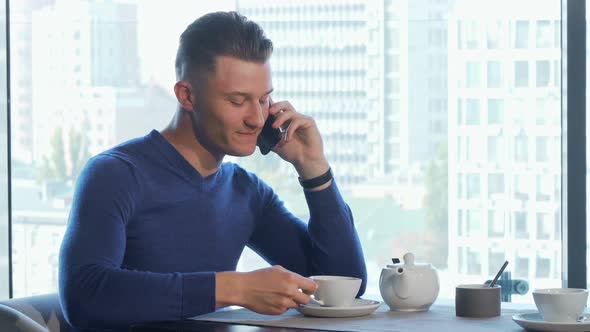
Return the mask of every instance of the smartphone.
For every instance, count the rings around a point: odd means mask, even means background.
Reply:
[[[264,125],[262,130],[257,139],[257,145],[259,148],[261,153],[264,155],[268,154],[271,150],[281,139],[281,131],[278,129],[272,128],[272,125],[275,119],[275,117],[269,114],[269,115]]]

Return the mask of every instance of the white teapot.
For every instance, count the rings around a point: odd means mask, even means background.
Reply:
[[[397,264],[389,265],[382,269],[379,282],[380,292],[383,299],[392,311],[427,311],[437,297],[439,292],[439,280],[436,270],[429,264],[414,264],[414,254],[409,252],[403,256],[404,264]]]

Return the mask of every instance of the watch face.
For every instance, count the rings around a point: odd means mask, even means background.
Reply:
[[[280,141],[281,137],[281,130],[272,128],[272,124],[275,120],[274,116],[269,115],[266,121],[262,130],[257,139],[257,144],[259,148],[261,153],[264,155],[268,154],[275,145]]]

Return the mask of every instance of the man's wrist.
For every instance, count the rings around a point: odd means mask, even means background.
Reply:
[[[316,161],[307,161],[297,165],[294,165],[299,177],[304,180],[315,178],[327,172],[330,167],[329,163],[324,159]]]
[[[331,182],[333,178],[333,175],[330,167],[325,173],[324,173],[316,177],[309,179],[302,179],[300,176],[299,179],[300,185],[305,189],[312,189],[317,188],[321,186],[323,186]]]
[[[229,271],[227,272],[216,272],[216,288],[215,292],[216,298],[216,309],[232,305],[241,305],[242,302],[240,296],[241,298],[240,284],[239,280],[242,273]]]

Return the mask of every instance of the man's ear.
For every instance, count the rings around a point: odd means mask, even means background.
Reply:
[[[192,85],[188,81],[184,80],[179,80],[174,86],[174,91],[177,99],[182,108],[187,111],[193,111],[194,107],[195,100],[195,96],[192,92]]]

